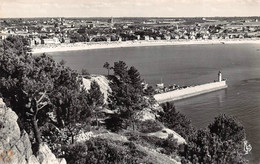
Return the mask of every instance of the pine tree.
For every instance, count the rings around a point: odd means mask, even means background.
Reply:
[[[103,66],[103,68],[106,68],[108,72],[108,76],[109,76],[109,72],[112,67],[109,66],[111,65],[107,62],[105,62]]]
[[[117,62],[115,62],[114,65],[114,75],[119,78],[119,80],[125,83],[128,83],[130,79],[129,78],[128,72],[128,68],[125,62],[121,61]]]
[[[128,71],[128,74],[130,78],[131,82],[131,84],[136,90],[136,91],[141,93],[143,89],[142,82],[139,71],[134,67],[132,65]]]
[[[37,146],[41,143],[41,135],[40,126],[43,126],[51,120],[58,128],[62,128],[62,125],[69,126],[83,120],[86,122],[86,117],[89,117],[90,113],[88,107],[86,92],[82,87],[82,80],[79,78],[77,73],[66,67],[57,63],[50,57],[44,54],[39,56],[33,56],[27,53],[26,54],[26,45],[20,37],[8,39],[5,43],[8,45],[0,47],[6,47],[5,51],[0,50],[0,91],[5,101],[17,114],[19,117],[19,126],[29,132],[33,130]],[[46,114],[50,112],[55,113],[55,119],[53,120]]]
[[[89,96],[89,104],[92,106],[94,114],[95,114],[96,121],[97,127],[98,125],[98,115],[100,111],[101,107],[104,103],[104,94],[100,91],[100,87],[96,81],[92,81],[91,83],[91,87],[90,88],[88,98]]]

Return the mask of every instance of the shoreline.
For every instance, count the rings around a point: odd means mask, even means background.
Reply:
[[[109,42],[89,42],[67,43],[56,44],[46,45],[40,45],[32,47],[32,54],[43,53],[55,52],[72,51],[86,50],[101,49],[117,48],[134,47],[139,47],[160,46],[165,46],[186,45],[197,45],[204,44],[202,45],[213,44],[260,44],[260,39],[255,38],[253,39],[235,39],[207,40],[164,40],[144,41],[145,40],[139,41],[125,41],[117,42],[119,41]]]

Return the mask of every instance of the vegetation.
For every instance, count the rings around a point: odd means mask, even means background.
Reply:
[[[189,137],[188,142],[183,153],[181,153],[186,159],[182,162],[187,164],[187,160],[191,161],[193,163],[242,163],[249,163],[245,159],[243,155],[243,142],[242,142],[245,138],[244,128],[233,118],[225,115],[221,115],[216,117],[214,122],[209,125],[209,129],[202,130],[198,130],[193,134]],[[219,129],[221,126],[221,130]]]
[[[108,72],[107,74],[108,74],[109,77],[109,73],[112,68],[111,66],[110,68],[110,65],[107,61],[105,64],[104,62],[103,68],[106,68]]]
[[[143,133],[149,133],[156,132],[162,130],[163,126],[159,121],[149,120],[145,120],[147,121],[138,121],[137,123],[137,127],[138,131],[139,131]]]
[[[76,134],[75,129],[79,129],[77,125],[80,123],[86,123],[86,118],[89,118],[91,112],[89,106],[87,92],[81,86],[82,82],[77,73],[69,68],[56,62],[50,57],[44,54],[39,56],[33,56],[26,51],[27,43],[22,38],[18,37],[17,38],[9,37],[2,43],[2,51],[0,55],[0,87],[1,93],[6,103],[16,112],[19,117],[19,125],[29,133],[33,132],[34,136],[31,141],[36,144],[36,148],[41,142],[41,127],[48,123],[51,123],[59,129],[67,128],[72,136],[72,143],[73,141],[73,136]]]
[[[95,116],[96,121],[96,125],[99,126],[98,123],[98,113],[99,115],[101,108],[102,110],[102,106],[104,103],[104,95],[100,90],[100,88],[97,82],[96,81],[92,81],[94,82],[91,82],[91,84],[88,96],[88,100],[89,104],[92,108],[92,110]]]
[[[97,139],[92,139],[83,144],[78,144],[70,146],[66,148],[65,149],[67,153],[66,153],[64,157],[65,157],[68,163],[72,163],[81,164],[83,163],[88,164],[97,164],[101,163],[108,164],[120,163],[125,164],[131,163],[135,164],[140,163],[145,161],[141,159],[145,156],[145,154],[137,149],[134,143],[130,142],[125,143],[112,141],[108,142],[107,140],[96,138]]]
[[[182,136],[186,139],[193,133],[194,133],[194,128],[193,128],[190,120],[184,115],[179,112],[177,112],[173,103],[164,103],[166,104],[162,104],[163,111],[159,113],[160,117],[159,116],[159,121],[161,121],[167,127],[173,130]]]
[[[109,63],[104,63],[104,68],[108,69],[111,91],[108,98],[108,104],[104,104],[104,95],[101,91],[97,82],[93,81],[88,92],[82,84],[82,76],[64,65],[64,61],[60,63],[55,62],[52,58],[44,54],[36,56],[31,55],[27,46],[28,43],[21,37],[10,37],[2,42],[0,49],[0,89],[1,95],[8,106],[12,108],[18,115],[19,126],[30,134],[31,140],[36,145],[36,153],[38,147],[41,142],[47,142],[57,156],[66,158],[67,163],[174,163],[171,158],[176,159],[181,158],[181,163],[247,163],[243,154],[243,144],[246,139],[245,131],[242,125],[234,118],[226,115],[220,115],[205,129],[196,130],[191,124],[191,121],[182,114],[176,110],[173,103],[162,104],[161,111],[153,112],[157,119],[143,121],[137,118],[138,113],[145,108],[152,108],[154,102],[153,95],[153,87],[144,88],[143,82],[137,69],[133,66],[129,68],[124,61],[115,62],[112,68]],[[179,145],[173,135],[169,135],[166,139],[159,138],[155,136],[149,136],[149,133],[161,130],[167,128],[174,130],[186,139],[187,144]],[[95,137],[83,140],[79,143],[77,139],[78,135],[91,130],[97,134]],[[98,130],[90,124],[94,119]],[[102,113],[103,109],[111,110],[109,114]],[[104,124],[100,124],[99,119],[104,120]],[[110,69],[113,69],[113,74],[109,75]],[[100,137],[105,134],[112,137]]]
[[[214,122],[211,124],[210,124],[208,128],[209,128],[210,132],[215,134],[223,141],[233,140],[235,142],[239,142],[237,143],[244,141],[246,137],[245,131],[242,125],[234,118],[224,114],[220,116],[215,118]]]
[[[134,119],[133,117],[135,112],[139,111],[142,109],[142,105],[146,103],[145,102],[143,96],[143,87],[141,83],[142,81],[140,77],[140,73],[135,69],[137,68],[132,67],[129,69],[125,62],[121,61],[114,63],[114,67],[113,68],[114,72],[114,76],[111,77],[111,81],[110,85],[112,92],[108,99],[109,103],[109,106],[111,110],[117,110],[118,117],[123,119],[127,124],[132,124],[134,130]]]

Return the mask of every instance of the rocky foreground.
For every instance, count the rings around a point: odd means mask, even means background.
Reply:
[[[0,164],[4,163],[13,164],[66,164],[66,160],[57,158],[55,156],[51,151],[46,144],[41,144],[39,150],[39,152],[35,155],[33,154],[31,142],[30,142],[28,134],[24,131],[21,131],[17,123],[18,116],[16,114],[12,109],[6,107],[6,105],[4,104],[2,99],[0,97],[0,154]]]

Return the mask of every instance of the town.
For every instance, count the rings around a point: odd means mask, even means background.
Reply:
[[[20,18],[0,19],[0,39],[4,39],[11,35],[17,35],[25,37],[28,40],[31,47],[48,45],[58,45],[62,43],[91,42],[116,42],[146,40],[144,41],[157,40],[223,40],[253,38],[260,38],[260,22],[258,22],[259,17],[228,17],[178,18],[116,18],[110,17],[108,18]]]

